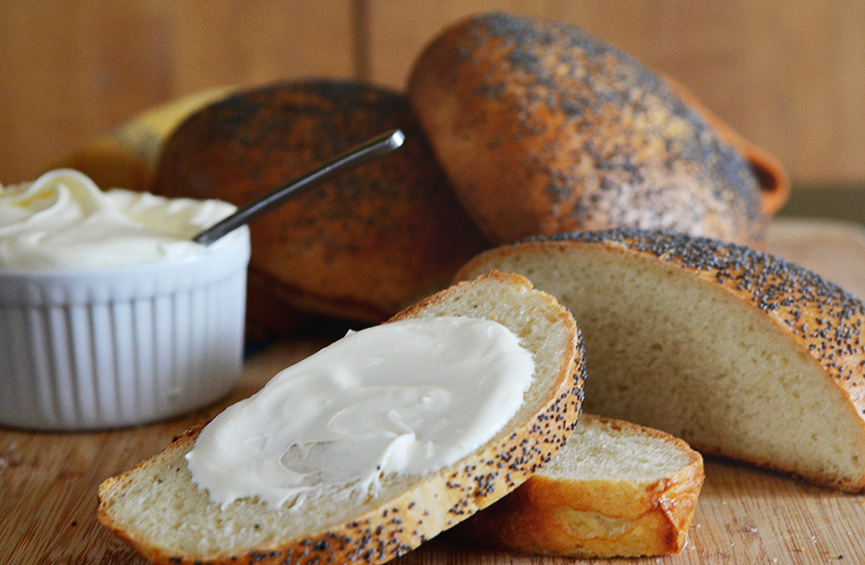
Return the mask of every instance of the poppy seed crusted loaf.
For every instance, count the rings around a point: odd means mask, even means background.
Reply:
[[[684,548],[704,478],[702,457],[683,441],[660,431],[621,421],[583,414],[580,422],[566,444],[551,461],[514,492],[471,518],[458,528],[464,536],[497,548],[525,553],[589,558],[636,557],[677,553]]]
[[[155,171],[152,192],[172,197],[217,198],[241,206],[254,201],[357,145],[391,129],[400,128],[406,136],[404,144],[392,154],[330,178],[251,222],[252,254],[249,271],[250,317],[257,326],[279,334],[280,324],[292,312],[312,313],[377,324],[415,301],[446,286],[458,266],[489,245],[458,204],[403,94],[359,82],[322,79],[275,83],[237,92],[197,110],[178,126],[165,141]]]
[[[381,491],[338,499],[314,490],[300,508],[272,507],[248,496],[222,507],[192,481],[184,456],[191,448],[201,429],[193,429],[157,455],[124,474],[108,479],[100,487],[99,521],[136,548],[145,557],[157,563],[189,564],[200,563],[312,564],[317,563],[380,563],[405,553],[515,489],[561,448],[579,418],[584,370],[580,333],[572,316],[548,294],[534,290],[523,277],[495,274],[447,288],[398,314],[393,320],[442,316],[463,316],[496,320],[512,330],[532,354],[535,364],[534,379],[517,413],[492,439],[454,464],[422,476],[389,473],[381,478]]]
[[[460,270],[459,277],[472,277],[492,269],[522,274],[560,299],[580,322],[592,373],[586,391],[586,411],[660,429],[681,438],[703,452],[723,455],[799,476],[821,485],[852,491],[865,491],[865,341],[865,305],[858,299],[814,273],[772,255],[743,246],[669,232],[618,229],[598,232],[578,232],[530,240],[484,252]]]
[[[492,242],[505,243],[531,235],[616,227],[661,228],[752,244],[763,242],[767,220],[757,178],[748,161],[731,145],[721,139],[702,115],[681,101],[663,79],[626,54],[567,23],[501,13],[475,15],[443,31],[424,50],[413,66],[408,84],[408,97],[464,208]]]

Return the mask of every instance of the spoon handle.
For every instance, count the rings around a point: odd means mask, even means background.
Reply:
[[[367,141],[349,150],[288,184],[241,208],[231,215],[194,236],[193,241],[201,244],[208,245],[260,215],[281,204],[288,199],[317,184],[330,176],[366,163],[394,151],[403,144],[405,137],[401,130],[395,129]]]

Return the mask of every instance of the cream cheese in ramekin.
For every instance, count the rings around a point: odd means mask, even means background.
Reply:
[[[229,393],[240,374],[242,365],[247,266],[250,254],[249,229],[245,225],[207,247],[193,242],[189,238],[231,213],[235,207],[224,202],[161,198],[150,194],[119,190],[101,192],[89,178],[77,171],[63,169],[47,173],[34,182],[0,188],[0,337],[0,425],[55,431],[106,429],[148,423],[196,410]]]
[[[0,187],[0,270],[59,270],[122,266],[183,257],[201,253],[206,247],[191,241],[193,236],[232,213],[236,208],[228,203],[215,200],[169,199],[147,193],[116,189],[103,192],[85,174],[69,169],[60,169],[46,173],[33,182]]]

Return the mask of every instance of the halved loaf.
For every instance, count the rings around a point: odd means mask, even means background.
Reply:
[[[677,553],[684,547],[704,478],[702,457],[685,442],[660,431],[621,421],[585,414],[567,443],[550,462],[513,493],[473,516],[459,527],[461,535],[493,547],[525,553],[593,558],[634,557]]]
[[[533,355],[536,366],[534,380],[519,411],[494,438],[453,465],[425,476],[385,475],[379,495],[336,500],[325,496],[309,497],[300,509],[274,508],[248,496],[222,508],[192,482],[184,456],[192,447],[200,430],[192,429],[162,452],[125,473],[105,481],[100,487],[99,521],[156,563],[381,563],[404,553],[515,489],[552,456],[566,440],[580,414],[584,368],[579,331],[571,315],[552,296],[532,289],[531,284],[521,277],[497,274],[447,288],[397,315],[393,320],[440,316],[464,316],[494,319],[514,331]]]
[[[852,491],[865,491],[865,400],[865,307],[860,300],[812,272],[774,256],[743,246],[668,232],[621,230],[579,232],[531,240],[482,253],[463,268],[458,276],[469,278],[492,269],[522,274],[561,300],[579,321],[585,339],[591,377],[586,392],[586,411],[664,430],[704,452],[723,455],[803,477],[816,483]]]

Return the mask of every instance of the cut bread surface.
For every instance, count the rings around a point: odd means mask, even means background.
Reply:
[[[660,431],[621,421],[583,414],[580,424],[553,460],[513,493],[469,519],[460,528],[461,534],[489,546],[526,553],[571,556],[587,558],[630,557],[675,553],[684,548],[704,477],[702,457],[683,441]]]
[[[584,372],[579,332],[572,316],[549,295],[534,290],[523,277],[495,274],[453,286],[424,300],[396,316],[393,320],[437,316],[465,316],[494,319],[514,331],[533,355],[536,365],[534,380],[518,413],[493,439],[452,466],[426,476],[392,475],[383,477],[378,495],[336,501],[326,497],[308,498],[301,509],[273,508],[255,499],[243,498],[223,507],[211,501],[207,492],[193,483],[184,458],[200,430],[192,429],[162,452],[122,475],[108,479],[100,487],[99,518],[104,524],[154,562],[175,563],[305,563],[342,562],[379,563],[406,552],[514,489],[551,457],[564,442],[579,416]]]
[[[585,480],[622,480],[648,483],[657,481],[674,474],[682,468],[702,459],[699,453],[695,452],[683,441],[661,432],[626,422],[584,414],[580,423],[565,446],[550,463],[539,471],[538,475],[558,480],[580,479]]]
[[[860,336],[865,326],[865,310],[861,301],[814,273],[760,251],[728,243],[667,232],[618,229],[599,232],[578,232],[547,238],[537,238],[486,252],[475,258],[457,276],[469,277],[492,269],[523,274],[539,288],[556,295],[576,316],[584,333],[591,374],[586,390],[585,410],[663,430],[685,440],[701,451],[728,456],[799,476],[819,484],[854,491],[865,490],[865,422],[862,415],[865,384],[865,352]]]

